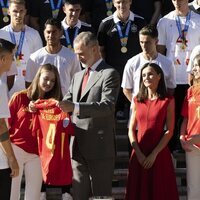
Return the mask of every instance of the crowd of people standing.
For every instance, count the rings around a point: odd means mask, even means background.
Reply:
[[[19,200],[22,175],[25,174],[25,200],[47,200],[46,187],[62,187],[62,200],[88,200],[89,198],[112,199],[112,181],[115,164],[115,122],[127,122],[130,154],[125,200],[179,200],[173,164],[171,156],[175,150],[183,149],[186,153],[187,175],[187,200],[199,200],[200,174],[197,169],[200,162],[200,89],[199,85],[200,73],[200,0],[177,0],[63,0],[0,0],[0,146],[0,200]]]

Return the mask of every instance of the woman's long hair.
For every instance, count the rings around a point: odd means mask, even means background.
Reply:
[[[195,79],[194,75],[192,74],[194,73],[191,74],[190,85],[195,85],[200,84],[200,79]],[[193,64],[194,66],[194,63],[195,59],[197,63],[200,67],[200,54],[199,54],[195,56],[193,60]],[[191,67],[193,68],[193,66]]]
[[[62,94],[60,81],[59,74],[57,69],[54,65],[50,64],[45,64],[41,66],[40,67],[37,72],[33,80],[33,81],[27,90],[27,94],[29,98],[30,99],[35,101],[36,100],[41,98],[46,99],[53,98],[57,100],[62,100]],[[42,97],[41,91],[39,87],[39,81],[42,69],[43,70],[50,71],[54,73],[55,75],[55,83],[53,88]]]
[[[158,95],[158,98],[163,99],[167,96],[167,91],[165,83],[164,75],[162,70],[160,66],[155,63],[148,63],[144,64],[144,65],[141,70],[140,78],[140,82],[139,91],[136,97],[138,102],[143,102],[148,99],[148,91],[147,86],[146,88],[143,82],[142,74],[143,70],[147,67],[152,67],[158,75],[159,73],[161,77],[159,82],[158,84],[157,91],[156,91]]]

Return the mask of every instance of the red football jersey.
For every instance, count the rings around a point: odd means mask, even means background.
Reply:
[[[37,132],[33,130],[33,115],[34,114],[29,111],[28,106],[30,102],[30,100],[27,95],[27,91],[26,90],[15,93],[12,97],[9,103],[9,107],[11,115],[12,116],[8,119],[9,127],[10,138],[11,142],[18,146],[25,151],[29,153],[38,154],[38,149]]]
[[[34,104],[38,110],[35,116],[34,123],[36,130],[40,128],[39,135],[39,140],[38,144],[39,148],[39,153],[41,160],[42,167],[43,179],[46,184],[55,185],[66,185],[71,184],[72,180],[72,171],[70,155],[69,148],[69,135],[74,135],[74,129],[70,119],[70,116],[62,111],[57,105],[57,101],[53,99],[49,99],[47,100],[39,100]]]
[[[186,117],[188,118],[187,131],[188,136],[198,134],[200,134],[200,97],[200,93],[199,86],[193,86],[188,89],[187,95],[184,102],[182,110],[182,116]],[[200,148],[200,144],[196,144],[199,146]]]

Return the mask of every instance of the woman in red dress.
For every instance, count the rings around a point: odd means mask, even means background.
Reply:
[[[134,102],[132,108],[132,114],[129,129],[129,139],[133,149],[132,152],[129,164],[129,169],[125,200],[179,200],[174,170],[170,152],[167,145],[173,133],[174,125],[174,101],[173,97],[168,97],[167,95],[163,73],[160,67],[154,63],[146,63],[141,70],[140,85],[140,90],[138,94],[134,99]],[[164,131],[165,124],[167,129]],[[136,129],[138,129],[137,135],[136,133]]]

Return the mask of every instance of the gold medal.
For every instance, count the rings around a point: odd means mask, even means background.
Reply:
[[[18,68],[21,64],[21,61],[19,56],[17,56],[16,59],[16,64]]]
[[[21,62],[18,58],[16,61],[16,63],[17,67],[21,66]]]
[[[54,10],[53,9],[52,14],[53,18],[57,18],[59,11],[58,9]]]
[[[126,53],[127,51],[127,47],[123,46],[121,49],[122,54],[123,53]]]
[[[181,45],[181,49],[184,50],[186,49],[186,47],[185,43],[182,43]]]
[[[67,48],[68,48],[72,51],[74,51],[73,47],[70,45],[68,45]]]
[[[9,22],[9,17],[7,15],[3,17],[3,21],[6,23]]]
[[[108,10],[107,12],[107,16],[109,16],[113,14],[111,10]]]

